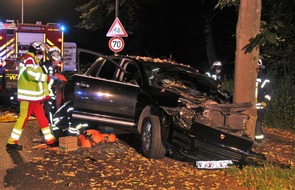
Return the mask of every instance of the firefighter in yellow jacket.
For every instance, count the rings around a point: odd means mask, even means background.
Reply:
[[[43,101],[49,98],[48,85],[49,80],[55,80],[55,78],[50,76],[43,73],[42,69],[39,65],[40,60],[42,60],[45,51],[46,45],[41,42],[37,41],[32,43],[29,47],[28,53],[24,57],[24,62],[20,65],[19,70],[17,89],[18,100],[20,101],[20,113],[18,118],[11,133],[11,135],[7,142],[6,149],[22,150],[22,146],[18,144],[23,130],[30,115],[33,114],[36,118],[46,141],[46,145],[53,147],[58,145],[57,142],[51,132],[48,121],[45,115],[43,107]]]

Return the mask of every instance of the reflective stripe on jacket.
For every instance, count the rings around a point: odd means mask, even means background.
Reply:
[[[36,101],[40,101],[44,100],[49,97],[47,96],[49,95],[48,88],[47,79],[48,81],[48,75],[44,74],[41,67],[39,66],[38,61],[35,56],[34,54],[29,52],[24,57],[24,64],[20,64],[18,83],[17,87],[18,87],[17,93],[18,97],[19,100]]]
[[[40,64],[40,65],[42,69],[44,74],[46,74],[50,76],[54,76],[54,75],[56,71],[53,67],[52,64],[52,60],[48,60],[44,62]],[[48,84],[49,96],[52,98],[50,99],[55,99],[56,95],[56,94],[55,90],[53,86],[54,85],[54,81],[55,80],[51,79]]]
[[[216,73],[215,69],[210,69],[209,71],[204,74],[214,79],[215,80],[221,80],[221,79],[220,75]]]
[[[272,97],[272,88],[270,82],[270,81],[264,73],[260,71],[256,80],[256,90],[255,94],[256,98],[256,102],[257,102],[256,107],[257,109],[261,109],[265,108],[261,105],[261,102],[265,102],[267,104],[269,103]]]

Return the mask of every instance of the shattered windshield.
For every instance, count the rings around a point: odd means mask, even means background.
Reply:
[[[206,88],[214,89],[214,91],[217,87],[215,83],[207,79],[209,78],[204,76],[200,74],[199,74],[197,70],[191,67],[184,65],[163,62],[161,63],[153,63],[147,62],[143,64],[150,86],[151,85],[165,85],[163,86],[172,85],[177,86],[180,88],[186,88],[195,89],[199,88],[200,90]]]
[[[169,63],[153,63],[147,62],[142,65],[144,65],[144,69],[148,79],[150,85],[155,83],[156,76],[157,76],[163,73],[177,73],[181,72],[181,73],[185,72],[190,73],[194,73],[198,71],[192,67],[181,65]]]
[[[145,62],[143,65],[150,85],[154,85],[160,88],[167,90],[173,91],[183,95],[186,94],[186,96],[195,97],[205,96],[206,97],[217,100],[222,99],[229,99],[228,95],[219,88],[214,81],[210,80],[211,79],[199,73],[193,68],[188,66],[176,64],[166,63],[165,62],[159,63],[154,63]]]

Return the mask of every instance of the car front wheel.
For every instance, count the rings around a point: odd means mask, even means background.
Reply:
[[[148,158],[159,159],[163,158],[165,156],[166,152],[165,146],[163,144],[161,136],[161,130],[159,117],[152,115],[154,116],[149,116],[144,119],[143,122],[141,133],[141,140],[143,152],[143,155]]]

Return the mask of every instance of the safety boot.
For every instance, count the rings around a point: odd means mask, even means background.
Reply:
[[[22,145],[15,144],[11,144],[7,143],[6,146],[6,150],[22,150],[23,149]]]
[[[48,144],[47,143],[47,147],[58,147],[59,146],[59,142],[57,141],[52,142],[54,143]]]

